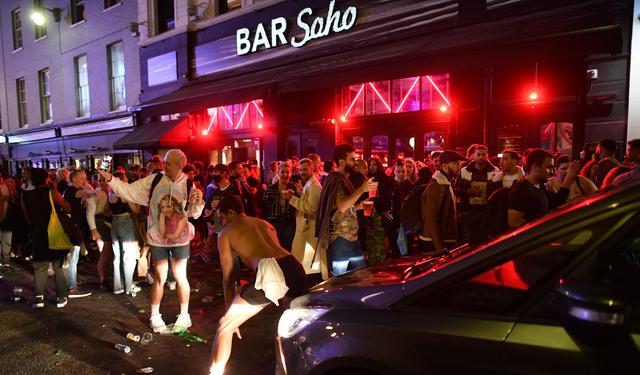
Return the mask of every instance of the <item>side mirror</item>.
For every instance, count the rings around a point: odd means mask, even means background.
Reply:
[[[555,295],[551,302],[569,321],[583,325],[594,326],[604,329],[625,329],[629,327],[631,319],[631,307],[620,292],[604,284],[587,281],[577,281],[558,285],[555,289]]]

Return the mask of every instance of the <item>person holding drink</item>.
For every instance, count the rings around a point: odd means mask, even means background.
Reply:
[[[340,275],[352,269],[366,267],[364,254],[357,236],[359,226],[355,210],[364,208],[363,202],[370,202],[371,197],[360,203],[356,203],[364,193],[377,189],[378,183],[371,178],[367,180],[356,189],[348,178],[349,173],[354,172],[355,162],[355,149],[348,143],[335,146],[333,158],[338,167],[337,171],[332,172],[326,179],[321,196],[316,227],[316,234],[318,238],[318,243],[315,256],[326,257],[330,272],[332,276]],[[323,279],[327,276],[323,274]]]
[[[217,187],[214,189],[205,205],[205,216],[208,222],[209,236],[204,250],[202,255],[210,258],[214,253],[218,254],[217,243],[218,234],[222,231],[223,225],[217,211],[219,203],[224,197],[231,196],[240,197],[240,192],[235,184],[230,184],[230,170],[225,164],[217,164],[214,168],[211,176]]]

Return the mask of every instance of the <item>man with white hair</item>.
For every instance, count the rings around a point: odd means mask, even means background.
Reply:
[[[147,238],[154,262],[154,282],[151,293],[151,308],[150,325],[154,332],[162,332],[167,329],[160,313],[160,305],[168,272],[168,258],[173,256],[173,270],[178,287],[178,298],[180,305],[180,312],[173,328],[174,332],[187,329],[192,325],[188,309],[190,289],[187,277],[187,264],[189,256],[189,245],[195,234],[194,227],[186,218],[198,219],[204,207],[201,190],[192,187],[182,170],[187,162],[186,154],[177,149],[167,151],[164,160],[163,172],[154,174],[130,184],[117,179],[113,179],[110,173],[101,171],[112,190],[121,198],[127,201],[148,207],[147,221],[148,225]]]

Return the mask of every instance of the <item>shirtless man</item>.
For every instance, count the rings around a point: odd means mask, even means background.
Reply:
[[[227,310],[224,316],[220,319],[212,350],[212,363],[209,374],[223,374],[225,366],[230,356],[233,336],[234,332],[240,338],[239,326],[258,313],[271,302],[277,303],[282,297],[294,298],[305,293],[305,273],[301,264],[288,252],[279,245],[275,228],[263,220],[247,216],[239,199],[233,195],[222,199],[218,205],[218,213],[225,226],[218,236],[218,246],[223,277],[224,296]],[[245,264],[257,273],[256,279],[252,280],[236,296],[233,251]],[[282,271],[284,279],[274,280],[271,275],[278,274],[278,270]],[[260,284],[264,284],[265,291]]]

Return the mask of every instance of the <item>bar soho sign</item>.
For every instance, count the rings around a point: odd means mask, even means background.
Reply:
[[[331,0],[326,19],[320,16],[316,16],[311,23],[305,22],[305,16],[313,16],[313,10],[308,7],[299,12],[297,19],[297,27],[304,33],[300,38],[294,37],[290,37],[290,43],[294,47],[298,48],[302,47],[310,41],[316,39],[325,37],[332,33],[339,33],[350,29],[355,25],[357,18],[357,9],[354,5],[349,7],[343,12],[335,9],[335,0]],[[254,53],[262,49],[266,50],[272,48],[282,45],[289,44],[287,36],[288,23],[285,17],[279,17],[271,20],[270,31],[268,32],[263,23],[258,24],[252,37],[250,28],[238,29],[236,33],[236,44],[238,56]]]

